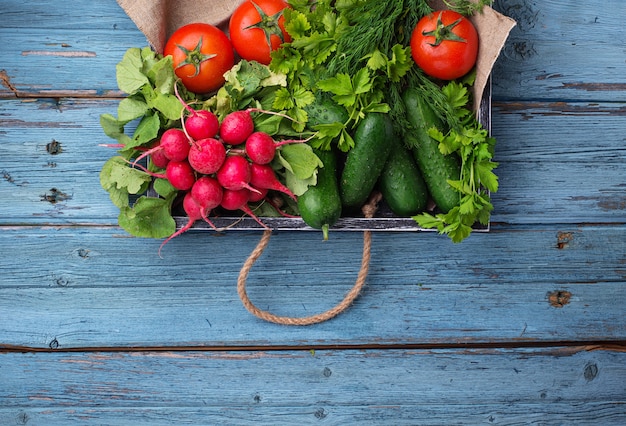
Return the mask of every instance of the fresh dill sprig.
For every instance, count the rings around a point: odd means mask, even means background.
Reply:
[[[465,16],[470,16],[476,13],[482,13],[483,7],[492,5],[493,0],[480,0],[476,2],[468,0],[443,0],[444,4],[451,10],[453,10]]]
[[[353,74],[362,67],[364,58],[377,50],[390,57],[393,46],[399,44],[406,46],[415,25],[421,17],[433,11],[426,0],[402,0],[390,2],[386,0],[354,0],[350,1],[337,2],[336,8],[340,16],[346,21],[347,25],[337,39],[337,54],[330,58],[327,65],[331,74],[342,72]]]

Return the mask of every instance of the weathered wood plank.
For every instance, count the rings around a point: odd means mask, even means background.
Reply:
[[[626,148],[623,125],[626,114],[626,104],[504,103],[495,105],[492,123],[492,133],[497,141],[495,158],[501,165],[495,170],[499,176],[500,188],[493,196],[495,208],[493,220],[516,223],[530,223],[538,219],[541,223],[568,222],[596,222],[593,217],[622,223],[626,222]]]
[[[9,0],[2,3],[2,21],[0,25],[0,55],[3,59],[1,71],[0,97],[23,96],[61,96],[69,94],[87,96],[102,96],[119,95],[115,77],[115,65],[122,57],[125,50],[132,46],[141,47],[146,45],[145,38],[114,0],[91,2],[72,0],[56,3],[52,7],[49,1],[31,1],[27,3],[14,0]]]
[[[70,0],[53,4],[48,0],[30,0],[27,5],[17,0],[4,0],[1,10],[3,16],[2,27],[22,31],[26,29],[42,29],[51,32],[60,32],[82,30],[86,29],[135,32],[139,32],[133,22],[127,18],[124,12],[115,0],[104,0],[97,2],[84,2],[80,0]]]
[[[522,100],[535,99],[552,100],[556,99],[597,101],[602,100],[623,100],[626,93],[626,84],[623,78],[626,73],[624,58],[623,43],[615,40],[623,39],[623,21],[626,16],[626,8],[621,0],[593,1],[582,3],[551,0],[536,2],[524,0],[495,1],[494,8],[516,20],[517,24],[512,31],[493,71],[493,94],[495,99],[513,99]]]
[[[115,153],[113,149],[97,146],[102,143],[115,142],[103,134],[99,122],[100,114],[111,111],[115,114],[117,101],[104,103],[88,100],[70,100],[39,99],[20,101],[0,100],[0,153],[4,157],[0,165],[3,180],[0,184],[0,195],[4,201],[3,217],[14,223],[41,222],[63,222],[67,223],[115,218],[118,213],[106,194],[99,186],[99,171],[106,160]]]
[[[4,312],[0,327],[0,344],[44,348],[184,346],[359,344],[444,344],[451,343],[589,341],[626,339],[626,319],[623,314],[626,301],[626,226],[517,228],[476,235],[456,246],[443,237],[411,233],[375,233],[370,271],[366,290],[348,311],[331,321],[311,327],[293,328],[266,323],[246,312],[237,296],[236,285],[239,269],[260,238],[257,232],[228,233],[218,238],[211,233],[192,232],[172,241],[163,251],[163,260],[156,255],[159,241],[125,238],[116,228],[3,228],[0,234],[0,312]],[[281,315],[306,316],[324,311],[338,303],[357,278],[362,238],[356,233],[333,233],[325,244],[317,233],[278,232],[247,278],[250,297],[260,307]]]
[[[626,366],[624,352],[581,347],[526,350],[449,350],[419,351],[405,350],[233,352],[92,353],[2,354],[3,385],[0,389],[0,422],[6,424],[67,425],[93,423],[112,425],[143,424],[270,424],[277,425],[308,424],[439,424],[588,424],[617,425],[626,422]]]
[[[533,40],[543,40],[571,42],[575,37],[595,42],[605,42],[621,34],[621,19],[625,12],[619,0],[609,0],[601,2],[594,0],[586,2],[584,6],[575,2],[563,2],[559,0],[545,0],[539,3],[525,0],[495,0],[492,5],[495,9],[515,20],[517,24],[511,35],[532,35]],[[558,15],[554,14],[558,11]]]
[[[592,223],[605,222],[622,223],[626,221],[626,176],[623,172],[626,161],[623,128],[624,106],[619,104],[519,103],[496,103],[492,117],[492,131],[497,140],[496,159],[499,163],[500,189],[493,197],[495,208],[492,221],[511,223]],[[63,99],[11,100],[0,100],[0,147],[2,179],[0,183],[0,199],[11,201],[3,206],[2,224],[116,223],[118,212],[99,185],[99,174],[102,164],[116,152],[97,144],[115,142],[102,133],[98,119],[102,113],[116,113],[118,100]]]
[[[499,100],[558,99],[600,101],[622,101],[626,92],[626,86],[621,77],[626,74],[626,65],[623,60],[623,23],[626,13],[621,0],[589,1],[582,8],[578,3],[564,4],[559,1],[530,2],[522,0],[496,2],[495,8],[518,21],[494,70],[494,98]],[[24,96],[109,96],[117,93],[114,67],[127,48],[145,46],[145,38],[114,0],[91,2],[67,1],[50,6],[46,1],[25,2],[14,0],[4,1],[2,8],[2,21],[0,25],[0,55],[4,61],[0,68],[4,84],[0,84],[0,97],[17,95]],[[594,64],[586,69],[580,64]],[[598,49],[603,51],[602,55],[597,54]]]

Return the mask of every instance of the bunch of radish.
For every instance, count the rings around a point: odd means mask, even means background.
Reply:
[[[300,140],[275,141],[272,136],[264,132],[256,131],[251,113],[254,109],[232,112],[225,116],[221,123],[215,114],[208,110],[195,110],[181,100],[185,108],[181,128],[171,128],[163,132],[158,143],[138,156],[132,164],[140,168],[154,177],[167,179],[171,185],[183,195],[183,209],[189,220],[187,224],[164,241],[161,248],[170,240],[190,229],[197,220],[203,220],[216,229],[209,217],[212,211],[219,208],[230,211],[241,211],[249,215],[263,227],[268,228],[253,212],[249,204],[265,200],[270,190],[282,192],[296,201],[296,196],[278,179],[271,165],[278,147],[287,143],[305,142]],[[147,156],[157,168],[164,169],[164,173],[154,173],[137,163]]]

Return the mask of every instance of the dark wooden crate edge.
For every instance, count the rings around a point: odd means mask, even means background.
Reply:
[[[409,231],[413,232],[417,231],[434,232],[437,230],[421,228],[412,218],[385,217],[367,218],[344,217],[340,219],[331,227],[331,231]],[[210,218],[219,232],[233,230],[263,230],[264,228],[252,218],[247,216],[235,217],[226,217]],[[273,217],[264,217],[260,219],[269,229],[279,231],[321,231],[305,224],[303,220],[299,218]],[[197,221],[190,229],[196,231],[215,231],[209,224],[203,221]],[[476,224],[472,227],[474,232],[489,232],[490,224],[484,225]],[[175,216],[177,229],[182,228],[189,220],[185,217]]]

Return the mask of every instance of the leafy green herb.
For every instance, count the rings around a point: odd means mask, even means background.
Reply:
[[[133,206],[121,207],[118,219],[119,225],[130,234],[140,237],[151,238],[164,238],[173,234],[176,229],[176,224],[171,214],[171,207],[174,197],[173,195],[167,198],[163,198],[142,196],[137,200]]]
[[[404,46],[390,28],[395,28],[400,16],[409,14],[417,22],[418,14],[430,10],[425,0],[403,0],[398,2],[349,0],[338,1],[320,0],[313,5],[306,1],[291,1],[293,8],[285,11],[286,28],[293,40],[272,54],[271,69],[287,75],[287,86],[276,100],[275,107],[291,107],[288,111],[302,122],[308,120],[303,108],[293,110],[292,104],[306,106],[311,100],[309,93],[319,97],[319,92],[329,95],[348,112],[349,120],[344,123],[335,123],[315,126],[316,134],[310,145],[324,150],[331,149],[331,142],[335,143],[340,150],[346,152],[352,148],[354,143],[349,133],[367,113],[378,112],[387,113],[392,109],[386,101],[386,94],[389,84],[400,83],[402,79],[414,65],[409,48]]]
[[[257,62],[242,60],[225,74],[226,82],[213,97],[204,102],[204,107],[214,111],[221,119],[230,112],[258,106],[272,104],[274,94],[279,88],[285,87],[287,83],[284,75],[272,72],[268,67]]]
[[[309,185],[314,185],[316,182],[316,174],[318,167],[323,167],[323,164],[313,151],[310,145],[304,143],[286,144],[277,151],[277,160],[285,169],[284,173],[287,185],[297,197],[305,192]]]
[[[100,174],[100,182],[102,187],[109,192],[111,199],[116,206],[121,208],[129,206],[129,194],[135,195],[145,191],[152,178],[147,174],[139,170],[129,167],[127,161],[120,156],[116,156],[109,159],[102,168]]]
[[[354,141],[347,126],[347,123],[337,122],[332,123],[314,125],[316,132],[315,137],[310,141],[312,147],[323,150],[331,150],[333,142],[335,142],[341,151],[346,152],[354,146]]]
[[[482,13],[484,6],[490,6],[493,2],[493,0],[480,0],[476,1],[466,0],[443,0],[444,3],[448,8],[466,16],[470,16],[477,12]]]
[[[119,89],[128,95],[118,103],[117,118],[110,114],[101,115],[100,122],[105,134],[117,140],[119,144],[124,146],[123,150],[129,155],[137,148],[148,145],[157,138],[160,131],[173,126],[179,124],[183,107],[174,95],[174,84],[176,80],[172,65],[171,57],[161,57],[147,47],[142,49],[138,48],[131,48],[127,50],[122,59],[116,66],[116,77]],[[140,120],[131,136],[125,133],[125,126],[138,119]]]
[[[328,60],[329,73],[345,72],[353,74],[362,67],[362,60],[377,50],[391,58],[394,45],[407,46],[412,31],[415,25],[420,18],[432,11],[426,0],[396,0],[391,2],[386,0],[345,0],[336,2],[336,7],[340,14],[344,23],[344,28],[337,40],[337,51],[341,53]]]
[[[446,134],[433,127],[429,131],[429,135],[438,142],[440,151],[447,155],[455,152],[461,158],[461,174],[459,180],[448,181],[450,185],[460,193],[460,204],[445,214],[432,215],[428,213],[423,213],[414,217],[418,224],[425,228],[436,228],[440,233],[448,234],[453,241],[458,243],[470,235],[474,223],[488,224],[493,207],[489,194],[498,191],[498,178],[493,171],[498,164],[492,160],[495,146],[495,139],[488,136],[488,131],[478,122],[473,113],[468,107],[469,103],[469,92],[467,86],[459,82],[449,82],[442,90],[453,107],[461,123],[461,128],[449,130]]]
[[[313,7],[307,0],[292,1],[293,9],[285,12],[287,30],[293,38],[292,42],[273,54],[271,68],[287,75],[287,91],[301,85],[315,93],[319,90],[330,94],[349,111],[350,121],[337,126],[316,127],[318,134],[311,144],[322,149],[329,149],[333,140],[342,152],[352,148],[351,138],[346,137],[364,115],[369,112],[390,112],[401,134],[410,131],[401,97],[407,86],[415,87],[443,120],[456,129],[459,125],[457,117],[436,83],[431,80],[415,65],[410,53],[409,40],[413,29],[421,17],[433,11],[426,0],[400,0],[392,2],[385,0],[318,0]]]
[[[100,175],[101,186],[108,191],[112,201],[120,210],[118,221],[119,225],[132,235],[143,237],[160,238],[168,236],[175,232],[176,224],[170,213],[171,205],[176,193],[172,187],[168,190],[162,179],[158,179],[154,186],[160,188],[159,192],[163,194],[166,198],[140,196],[132,206],[129,200],[129,195],[136,195],[146,192],[152,180],[149,175],[139,170],[129,167],[128,162],[121,157],[117,156],[109,159],[102,168]]]
[[[390,58],[384,53],[377,49],[373,52],[364,58],[368,58],[367,67],[373,70],[381,70],[385,71],[387,77],[391,83],[399,83],[404,75],[414,66],[409,47],[404,48],[399,44],[395,44],[391,49],[391,56]]]
[[[315,98],[312,92],[299,86],[297,86],[291,89],[282,88],[277,91],[272,106],[275,110],[283,110],[287,114],[294,119],[292,125],[295,131],[301,132],[305,130],[305,124],[307,120],[307,115],[304,108],[308,105],[313,102]]]
[[[116,76],[119,89],[125,93],[132,94],[141,89],[144,85],[149,84],[148,78],[142,70],[143,66],[143,62],[140,48],[130,48],[125,54],[122,60],[116,66]]]
[[[335,101],[346,108],[351,119],[355,125],[369,113],[376,112],[387,113],[389,110],[389,106],[381,102],[383,97],[383,90],[374,90],[375,81],[368,68],[362,68],[355,73],[353,77],[347,74],[340,73],[333,77],[318,82],[317,87],[332,94]]]

